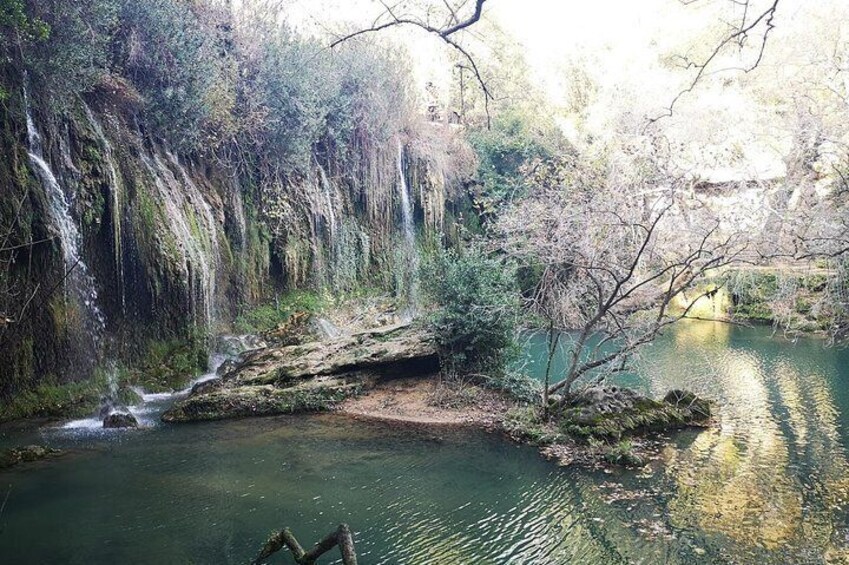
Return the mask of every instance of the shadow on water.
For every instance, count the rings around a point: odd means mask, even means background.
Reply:
[[[0,496],[12,485],[0,522],[0,555],[9,563],[246,563],[272,530],[288,524],[300,540],[316,540],[340,522],[352,524],[362,564],[458,564],[761,563],[847,563],[849,472],[846,455],[849,366],[846,350],[824,348],[817,340],[786,341],[772,338],[769,331],[697,323],[683,325],[652,346],[639,369],[641,387],[655,395],[682,385],[717,400],[721,404],[720,426],[707,431],[677,433],[663,453],[665,465],[633,471],[594,471],[556,468],[533,450],[481,432],[439,430],[413,433],[333,415],[275,418],[153,428],[105,436],[79,436],[55,429],[9,431],[12,439],[34,433],[44,443],[76,450],[74,456],[0,475]]]

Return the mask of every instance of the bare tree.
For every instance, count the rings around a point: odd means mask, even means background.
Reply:
[[[597,383],[614,373],[624,371],[642,346],[654,340],[664,329],[686,316],[701,297],[712,297],[717,288],[709,288],[696,296],[684,296],[710,273],[734,263],[746,247],[746,240],[738,233],[722,233],[719,221],[683,193],[682,181],[630,180],[615,171],[587,173],[576,168],[553,175],[543,175],[530,197],[516,204],[499,220],[498,227],[502,247],[521,263],[535,266],[541,274],[534,294],[529,299],[530,309],[545,321],[551,333],[543,402],[547,409],[550,395],[559,393],[565,403],[577,382],[592,377]],[[562,375],[551,375],[551,360],[563,339],[568,340],[567,368]]]

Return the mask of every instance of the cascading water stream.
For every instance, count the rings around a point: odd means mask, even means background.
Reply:
[[[333,190],[326,173],[323,167],[319,163],[318,167],[320,179],[320,185],[326,201],[327,218],[326,218],[328,225],[331,245],[331,249],[336,249],[336,240],[338,229]]]
[[[105,319],[97,304],[97,295],[93,278],[89,275],[87,266],[81,256],[80,248],[81,238],[79,230],[70,212],[70,208],[67,198],[50,166],[44,157],[42,139],[37,129],[31,113],[25,74],[23,93],[28,139],[28,157],[34,171],[41,182],[47,198],[48,210],[52,224],[58,231],[64,259],[66,282],[66,292],[71,291],[80,301],[85,310],[91,336],[97,347],[105,327]]]
[[[110,378],[110,390],[101,410],[101,414],[64,423],[57,429],[80,435],[120,433],[120,429],[104,429],[102,421],[105,409],[131,414],[142,428],[154,427],[160,424],[160,417],[175,401],[188,395],[195,385],[217,378],[219,369],[227,360],[237,360],[242,353],[266,347],[266,342],[254,335],[224,335],[217,338],[214,352],[209,356],[207,372],[190,381],[183,389],[171,392],[150,393],[138,387],[133,388],[138,397],[138,402],[131,406],[123,406],[117,401],[118,395],[117,385]]]
[[[216,306],[217,288],[216,279],[221,261],[218,228],[212,209],[204,197],[201,191],[175,155],[169,152],[167,155],[172,164],[180,173],[184,185],[187,190],[188,201],[197,217],[197,221],[199,233],[196,234],[196,239],[200,246],[200,253],[205,259],[206,266],[204,287],[205,313],[208,328],[217,320],[217,310]]]
[[[412,196],[407,181],[404,165],[404,152],[403,145],[398,142],[397,167],[399,179],[399,193],[401,202],[402,224],[404,234],[407,274],[406,272],[407,311],[404,318],[414,318],[418,295],[417,274],[419,262],[418,250],[416,246]]]
[[[175,249],[180,255],[180,262],[189,295],[189,299],[196,321],[205,327],[210,327],[215,318],[216,267],[218,263],[217,231],[211,211],[196,186],[191,182],[188,174],[173,156],[168,157],[182,176],[182,184],[158,155],[149,156],[142,152],[141,158],[153,181],[158,193],[158,199],[164,207],[164,219],[167,223],[169,235],[174,239]]]
[[[105,134],[101,125],[87,104],[83,103],[84,110],[104,152],[104,159],[108,168],[110,188],[113,229],[113,237],[114,257],[116,269],[116,276],[121,297],[122,312],[126,313],[126,298],[123,259],[122,230],[122,204],[123,182],[117,171],[114,158],[112,146]]]

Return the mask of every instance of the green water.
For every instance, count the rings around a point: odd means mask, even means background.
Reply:
[[[849,465],[846,454],[849,419],[849,351],[824,348],[819,341],[774,339],[766,329],[742,329],[720,324],[696,323],[682,326],[647,351],[639,375],[624,376],[654,395],[684,385],[721,403],[720,427],[704,432],[683,432],[673,436],[660,464],[644,470],[607,472],[557,468],[529,448],[515,446],[497,435],[466,431],[421,431],[354,421],[337,415],[262,419],[153,428],[137,432],[97,433],[51,429],[4,431],[3,444],[39,441],[72,450],[67,457],[0,474],[0,563],[248,563],[271,530],[288,524],[304,544],[311,544],[344,520],[353,527],[361,564],[374,564],[845,563],[849,562]],[[530,359],[541,352],[545,339],[538,336],[527,345]],[[291,563],[287,555],[271,562]]]

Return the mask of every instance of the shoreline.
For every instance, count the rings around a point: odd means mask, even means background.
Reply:
[[[539,441],[504,423],[513,411],[530,408],[499,392],[472,386],[441,382],[437,376],[396,379],[379,384],[360,395],[344,400],[330,413],[361,421],[382,425],[421,429],[476,429],[501,435],[507,441],[536,448],[539,455],[561,467],[573,466],[606,470],[615,467],[637,469],[657,466],[662,458],[663,448],[675,439],[671,435],[687,429],[707,430],[715,426],[715,421],[699,425],[694,424],[661,430],[630,434],[615,441],[584,442],[577,439],[560,436],[556,441]],[[628,443],[627,456],[617,460],[609,460],[611,449],[623,443]],[[453,395],[465,396],[464,390],[475,399],[461,405],[449,405]],[[449,404],[435,402],[440,394],[446,396]]]

